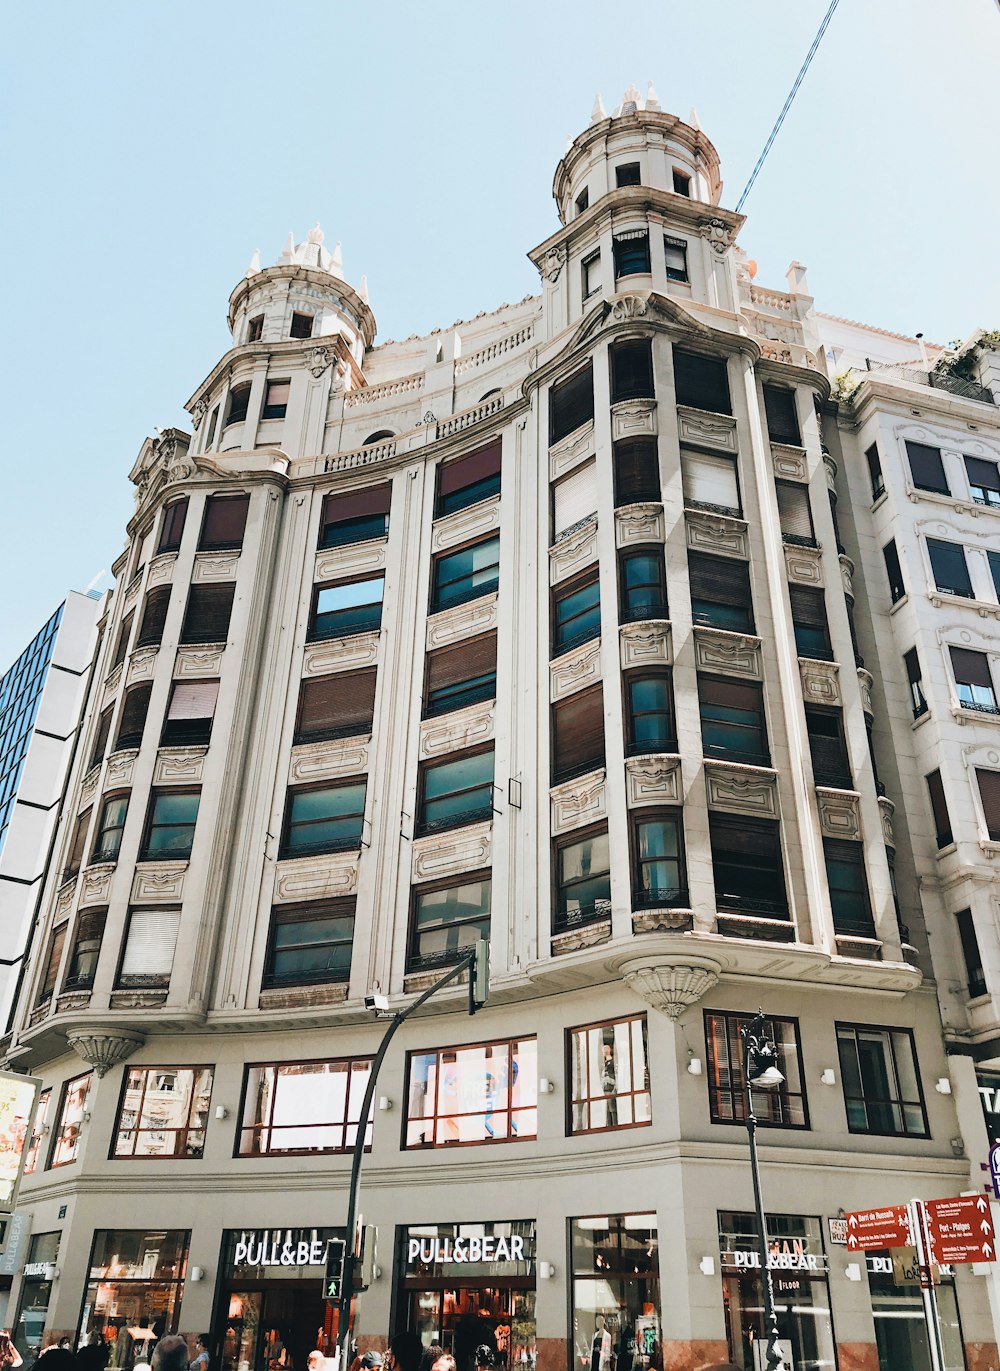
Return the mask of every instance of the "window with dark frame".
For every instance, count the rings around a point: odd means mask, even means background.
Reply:
[[[997,463],[966,455],[965,460],[966,470],[970,486],[970,492],[975,503],[1000,509],[1000,470]]]
[[[689,283],[689,274],[687,256],[687,243],[683,240],[664,235],[664,247],[666,274],[668,281],[683,283]]]
[[[52,1101],[52,1087],[40,1091],[33,1121],[31,1135],[27,1143],[23,1174],[28,1175],[35,1173],[37,1169],[42,1140],[48,1132],[48,1116]]]
[[[437,762],[421,764],[419,779],[419,802],[417,819],[414,828],[415,837],[492,819],[493,810],[494,780],[494,751],[491,747],[485,750],[466,754]]]
[[[752,819],[709,811],[709,820],[716,903],[725,928],[724,913],[785,922],[790,920],[781,849],[780,826],[777,821]],[[753,930],[740,923],[741,936],[753,936]],[[771,936],[771,930],[764,930],[762,936]]]
[[[831,642],[823,590],[799,585],[789,585],[789,597],[796,651],[799,656],[814,660],[833,661],[834,655]]]
[[[940,592],[971,599],[974,595],[963,545],[944,540],[927,537],[928,553],[936,589]]]
[[[192,585],[189,590],[184,619],[179,641],[183,645],[213,643],[224,644],[228,637],[236,587],[234,583],[220,584]]]
[[[575,469],[571,474],[551,486],[552,516],[552,540],[554,544],[567,534],[596,516],[598,504],[598,490],[595,461],[588,461]]]
[[[689,902],[684,849],[683,815],[681,808],[657,810],[640,810],[630,814],[630,826],[632,866],[632,900],[634,909],[669,908],[686,908]]]
[[[619,610],[621,623],[632,623],[650,619],[667,619],[669,615],[667,600],[666,573],[662,546],[654,546],[619,553]]]
[[[130,611],[124,618],[120,626],[110,671],[116,670],[123,663],[128,651],[128,647],[134,616],[134,611]]]
[[[440,518],[501,494],[501,478],[502,440],[499,438],[473,453],[439,465],[436,474],[437,480],[435,518]]]
[[[115,750],[134,749],[141,747],[153,686],[152,682],[144,682],[129,689],[125,694],[115,746]]]
[[[90,768],[100,765],[104,759],[111,730],[114,706],[110,705],[100,713],[89,765]]]
[[[171,586],[156,586],[148,591],[145,599],[141,621],[134,647],[159,646],[162,640],[171,593]]]
[[[641,184],[640,166],[638,162],[621,164],[615,167],[616,188],[632,186],[637,186]]]
[[[313,1155],[347,1152],[354,1147],[360,1122],[361,1106],[371,1068],[371,1058],[361,1057],[330,1060],[248,1065],[245,1070],[240,1124],[233,1154],[240,1157],[261,1156]],[[366,1134],[366,1150],[370,1149],[373,1125],[369,1117]]]
[[[72,1163],[77,1160],[80,1138],[93,1081],[93,1073],[89,1071],[67,1081],[63,1087],[54,1134],[54,1139],[47,1169],[55,1169]]]
[[[655,399],[652,357],[652,343],[650,338],[627,338],[613,342],[610,349],[611,387],[611,404],[636,399]]]
[[[391,494],[391,483],[341,493],[331,492],[325,496],[322,511],[318,547],[325,548],[346,545],[384,537],[388,534]]]
[[[618,441],[613,445],[614,496],[616,508],[635,503],[662,502],[657,441],[654,437]]]
[[[797,482],[775,481],[776,499],[783,542],[788,545],[815,548],[819,546],[815,533],[807,487]]]
[[[988,835],[990,842],[1000,842],[1000,772],[982,768],[976,768],[976,775]]]
[[[230,391],[228,397],[224,422],[224,428],[236,423],[245,421],[247,416],[251,391],[251,383],[247,382],[233,386]]]
[[[835,934],[841,937],[871,939],[876,937],[865,866],[863,846],[860,842],[825,838],[823,842],[827,879],[831,901]]]
[[[625,676],[627,750],[629,755],[673,753],[677,748],[671,676],[669,670],[631,673]]]
[[[599,636],[601,631],[599,574],[596,566],[571,581],[554,589],[552,593],[552,657],[557,656]]]
[[[178,551],[180,547],[189,503],[187,497],[168,504],[164,510],[157,550],[157,555],[165,553]]]
[[[828,707],[805,705],[805,717],[815,783],[820,786],[844,789],[853,789],[853,783],[843,724],[842,710]]]
[[[279,905],[272,909],[269,943],[262,985],[263,990],[306,985],[344,983],[350,976],[356,909],[354,897],[346,899]]]
[[[64,993],[88,991],[93,988],[108,910],[87,909],[79,913],[77,917],[72,948],[62,988]]]
[[[766,422],[770,441],[777,444],[801,446],[801,436],[796,408],[795,391],[786,388],[764,384],[763,395]]]
[[[133,908],[129,913],[125,940],[115,988],[169,989],[180,919],[180,908]]]
[[[706,1010],[704,1014],[710,1119],[713,1124],[745,1124],[748,1112],[744,1062],[744,1041],[740,1031],[751,1023],[752,1015]],[[798,1019],[769,1016],[765,1021],[765,1033],[776,1048],[778,1069],[785,1079],[777,1088],[752,1090],[754,1113],[760,1126],[807,1129],[809,1124]]]
[[[605,737],[602,682],[551,704],[551,729],[552,783],[555,785],[605,765]]]
[[[495,631],[428,653],[425,660],[425,677],[423,718],[444,714],[471,704],[493,699],[496,695],[497,661],[497,635]]]
[[[500,535],[494,535],[454,551],[440,554],[433,559],[430,613],[433,613],[465,603],[497,591],[499,586]]]
[[[210,416],[206,437],[206,449],[210,447],[214,440],[218,424],[220,410],[220,406],[216,405],[213,409]]]
[[[406,1083],[407,1113],[403,1147],[407,1150],[450,1145],[504,1143],[533,1139],[537,1134],[537,1048],[534,1036],[408,1054]]]
[[[323,641],[377,630],[381,627],[384,587],[384,576],[354,581],[345,581],[316,587],[307,641]]]
[[[161,739],[161,746],[206,746],[210,742],[220,683],[218,680],[186,681],[173,682]]]
[[[588,362],[586,366],[565,380],[552,386],[549,393],[549,442],[551,446],[594,419],[594,398],[592,364]]]
[[[884,479],[877,444],[873,444],[866,450],[865,455],[868,467],[873,501],[878,500],[885,492]]]
[[[489,872],[479,873],[472,872],[446,882],[414,887],[412,892],[410,933],[407,970],[417,971],[451,965],[479,939],[489,937],[491,908],[491,877]]]
[[[922,677],[917,650],[913,648],[906,652],[903,658],[910,694],[913,717],[917,719],[928,711],[928,705],[922,689]]]
[[[215,1069],[208,1066],[162,1067],[126,1067],[110,1155],[111,1160],[130,1158],[153,1159],[202,1158]]]
[[[577,215],[583,214],[589,207],[589,188],[585,186],[576,199],[575,203]]]
[[[753,634],[755,630],[752,602],[749,564],[743,561],[694,551],[688,551],[688,571],[694,624],[732,632]]]
[[[601,255],[599,249],[582,260],[581,267],[581,278],[582,292],[584,301],[600,291],[602,286],[601,273]]]
[[[763,690],[761,683],[698,674],[699,709],[704,754],[706,758],[735,761],[747,765],[766,766],[770,764],[765,721]]]
[[[295,745],[372,733],[377,670],[370,668],[358,671],[336,672],[329,675],[305,679],[301,682],[293,741]]]
[[[65,882],[76,876],[83,864],[84,855],[86,848],[86,839],[92,815],[92,808],[88,807],[78,815],[74,823],[66,866],[62,872],[61,881]]]
[[[677,404],[731,416],[732,410],[727,364],[724,358],[695,353],[674,345],[673,350],[674,380]]]
[[[882,549],[892,603],[898,603],[906,594],[896,545],[894,540],[890,540]]]
[[[649,235],[647,228],[621,232],[613,236],[613,250],[614,272],[616,279],[638,274],[649,274],[651,270],[650,258]]]
[[[925,776],[934,821],[937,845],[939,849],[950,845],[953,841],[953,837],[948,808],[940,770],[935,770]]]
[[[950,491],[944,468],[940,449],[907,440],[905,446],[914,486],[919,490],[950,495]]]
[[[987,653],[951,646],[949,650],[959,704],[964,708],[986,714],[999,714],[995,691]]]
[[[241,550],[243,543],[250,499],[248,494],[236,495],[212,495],[207,498],[198,545],[198,551]]]
[[[570,1084],[568,1106],[567,1132],[572,1135],[645,1126],[651,1123],[651,1110],[646,1015],[639,1014],[567,1030],[567,1077]]]
[[[987,559],[993,582],[994,592],[1000,602],[1000,552],[987,550]]]
[[[292,315],[290,330],[290,337],[294,339],[309,339],[313,334],[315,316],[310,313],[295,311]]]
[[[261,416],[262,420],[279,420],[286,417],[291,388],[291,382],[290,378],[266,380],[263,408]]]
[[[190,858],[200,801],[200,790],[170,790],[152,790],[142,852],[142,860],[171,860]]]
[[[585,924],[611,918],[610,851],[607,827],[601,829],[575,833],[555,843],[554,860],[556,886],[555,895],[554,932],[559,933]]]
[[[691,192],[691,176],[683,172],[676,168],[672,168],[672,186],[674,193],[690,198]]]
[[[955,916],[966,973],[966,981],[969,998],[977,998],[986,994],[988,989],[973,917],[971,909],[967,908],[957,911]]]
[[[836,1029],[849,1132],[887,1136],[927,1137],[928,1131],[912,1030],[857,1024],[837,1023]]]
[[[247,342],[250,343],[260,341],[262,337],[264,320],[264,315],[260,314],[251,318],[248,322],[247,337]]]
[[[108,796],[103,800],[91,862],[95,863],[116,861],[120,850],[121,840],[129,804],[130,792]]]
[[[335,784],[289,789],[281,850],[282,858],[290,858],[360,849],[363,833],[367,780],[362,778]]]
[[[45,971],[36,1001],[36,1007],[49,1003],[54,995],[69,925],[67,919],[53,929],[49,942]]]
[[[685,507],[739,518],[743,517],[736,458],[705,453],[681,447],[682,486]]]

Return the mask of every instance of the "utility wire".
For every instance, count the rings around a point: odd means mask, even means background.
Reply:
[[[837,7],[839,0],[832,0],[822,21],[780,113],[736,206],[736,213],[740,212],[777,136]]]

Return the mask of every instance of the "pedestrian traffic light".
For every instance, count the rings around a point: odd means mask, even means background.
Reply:
[[[326,1254],[324,1284],[324,1299],[332,1303],[339,1302],[342,1296],[344,1275],[344,1265],[346,1249],[346,1244],[344,1240],[335,1238],[328,1241]]]
[[[489,943],[487,939],[481,938],[475,942],[473,955],[469,969],[469,1014],[473,1014],[487,1003],[489,991]]]

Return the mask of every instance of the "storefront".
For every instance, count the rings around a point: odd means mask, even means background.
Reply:
[[[837,1366],[828,1281],[828,1260],[824,1248],[821,1223],[818,1218],[788,1215],[767,1215],[770,1266],[782,1352],[796,1371],[830,1371]],[[756,1220],[753,1214],[719,1212],[719,1232],[723,1293],[730,1360],[743,1371],[763,1371],[765,1363],[763,1282]],[[903,1371],[902,1364],[892,1371]]]
[[[109,1350],[108,1367],[128,1371],[138,1363],[146,1362],[153,1343],[165,1334],[177,1332],[179,1310],[184,1287],[190,1235],[188,1230],[99,1230],[95,1231],[86,1290],[78,1330],[78,1342],[104,1340]]]
[[[916,1255],[912,1248],[901,1248],[890,1251],[868,1253],[866,1262],[875,1328],[880,1371],[932,1371]],[[935,1289],[944,1355],[944,1371],[965,1371],[964,1345],[959,1318],[953,1277],[950,1267],[934,1267]]]
[[[11,1331],[15,1345],[25,1361],[34,1360],[42,1351],[44,1331],[52,1292],[61,1235],[58,1231],[32,1235],[28,1246],[17,1312]]]
[[[394,1327],[404,1325],[418,1333],[425,1346],[440,1344],[455,1357],[459,1371],[474,1371],[476,1347],[489,1346],[499,1367],[512,1368],[534,1366],[536,1358],[535,1325],[535,1226],[532,1220],[426,1225],[398,1229],[396,1304]]]
[[[332,1357],[336,1343],[336,1311],[323,1300],[323,1281],[328,1240],[344,1236],[341,1228],[280,1228],[224,1231],[220,1259],[220,1277],[212,1339],[212,1362],[223,1371],[305,1371],[308,1354],[317,1349]]]
[[[662,1367],[657,1219],[653,1213],[583,1217],[571,1220],[573,1362],[578,1371],[646,1371]]]

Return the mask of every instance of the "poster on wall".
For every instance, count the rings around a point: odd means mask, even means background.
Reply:
[[[38,1090],[40,1083],[37,1079],[0,1070],[0,1216],[9,1215],[13,1210],[21,1177]],[[5,1237],[10,1225],[5,1225]]]

